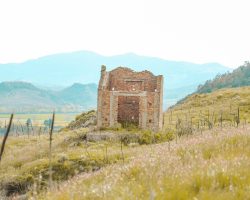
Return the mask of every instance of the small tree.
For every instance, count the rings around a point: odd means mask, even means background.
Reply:
[[[32,121],[29,117],[26,122],[26,124],[28,136],[29,138],[29,135],[30,129],[28,128],[32,127]]]

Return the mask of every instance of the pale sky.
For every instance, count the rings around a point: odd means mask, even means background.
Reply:
[[[237,67],[250,58],[250,0],[244,0],[0,0],[0,63],[19,62],[51,54],[84,50],[94,51],[103,55],[116,55],[131,52],[141,55],[158,57],[169,60],[188,61],[197,63],[216,62],[232,67]]]

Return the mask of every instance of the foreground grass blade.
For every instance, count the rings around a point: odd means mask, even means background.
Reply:
[[[14,114],[11,114],[10,120],[8,126],[7,130],[3,139],[2,145],[1,148],[0,157],[0,161],[1,163],[2,156],[4,151],[5,145],[6,142],[10,131],[13,119]]]

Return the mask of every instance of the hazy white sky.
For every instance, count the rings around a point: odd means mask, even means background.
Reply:
[[[105,55],[114,55],[131,52],[143,55],[155,56],[170,60],[184,60],[198,63],[211,62],[219,62],[228,66],[235,67],[250,59],[250,17],[249,13],[250,5],[250,0],[0,0],[0,63],[17,62],[50,54],[80,50],[90,50]]]

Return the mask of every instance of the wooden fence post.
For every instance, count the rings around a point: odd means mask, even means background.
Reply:
[[[7,130],[4,136],[1,148],[0,155],[0,163],[1,161],[4,150],[7,139],[10,131],[13,119],[14,114],[12,112],[10,119]]]
[[[52,186],[52,162],[51,164],[52,160],[52,137],[54,125],[55,117],[55,112],[53,112],[52,121],[49,134],[49,188],[53,187]]]

